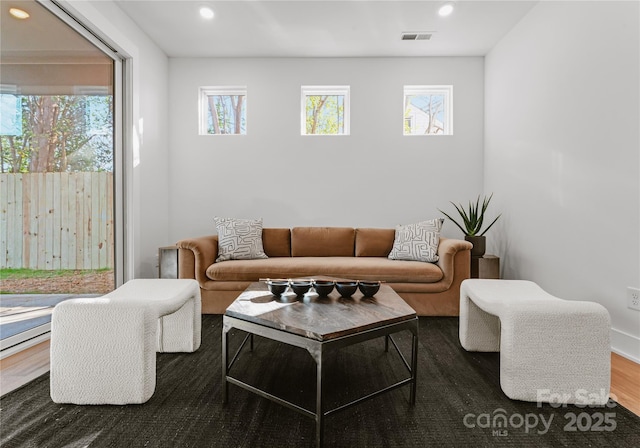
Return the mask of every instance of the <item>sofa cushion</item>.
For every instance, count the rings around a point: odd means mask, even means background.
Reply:
[[[437,253],[441,228],[444,220],[443,218],[438,218],[407,225],[400,225],[396,227],[393,247],[389,255],[389,259],[428,262],[438,262],[438,257]]]
[[[268,257],[291,257],[291,233],[289,228],[263,228],[262,238],[264,250]]]
[[[218,254],[217,261],[252,259],[264,259],[268,256],[264,253],[262,241],[262,219],[240,219],[215,217],[214,219],[218,234]]]
[[[435,264],[411,261],[403,261],[391,260],[385,257],[294,257],[288,258],[277,258],[228,261],[212,264],[207,270],[207,277],[216,281],[257,281],[262,278],[284,278],[307,277],[319,275],[362,280],[379,280],[389,282],[417,282],[432,283],[437,282],[443,278],[443,271]]]
[[[353,257],[355,244],[355,229],[342,227],[296,227],[291,230],[291,255],[294,257],[333,257],[338,256]]]
[[[395,233],[395,229],[365,228],[356,228],[355,247],[355,257],[387,257],[392,249],[394,241]]]

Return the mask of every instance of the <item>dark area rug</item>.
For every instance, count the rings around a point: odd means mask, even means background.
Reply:
[[[325,446],[330,447],[490,447],[640,447],[640,418],[614,402],[605,407],[550,406],[510,400],[501,391],[499,383],[499,354],[467,353],[458,344],[458,318],[424,318],[420,319],[417,402],[413,408],[409,404],[409,386],[404,387],[328,417],[325,426]],[[192,354],[158,354],[156,392],[144,405],[112,406],[83,406],[54,404],[50,399],[48,373],[0,399],[1,425],[0,446],[7,447],[313,447],[315,442],[315,423],[311,419],[232,385],[227,406],[221,404],[221,316],[204,315],[203,320],[203,343],[199,351]],[[231,372],[237,377],[312,410],[315,402],[315,364],[306,351],[256,337],[254,351],[244,351]],[[394,350],[384,352],[384,340],[380,338],[345,348],[332,354],[325,366],[328,406],[333,407],[405,378],[407,372]],[[410,333],[396,335],[397,343],[407,355],[410,351]],[[232,346],[238,347],[243,335],[240,331],[232,333]]]

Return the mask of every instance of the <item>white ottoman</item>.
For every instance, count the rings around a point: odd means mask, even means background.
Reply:
[[[500,381],[502,389],[509,398],[523,401],[604,405],[609,398],[610,384],[610,315],[603,306],[593,302],[562,300],[547,293],[536,284],[530,281],[469,279],[462,282],[460,296],[460,319],[459,336],[462,347],[469,351],[500,352]]]
[[[129,303],[136,303],[151,306],[158,315],[157,352],[194,352],[199,348],[201,341],[201,305],[199,285],[197,281],[188,279],[133,279],[103,297],[113,299],[118,301],[125,300]]]
[[[55,306],[52,317],[50,375],[51,399],[57,403],[92,404],[117,404],[144,403],[151,397],[155,389],[156,375],[156,351],[173,352],[193,352],[199,348],[201,341],[201,309],[200,290],[197,281],[184,279],[136,279],[129,282],[112,292],[100,298],[66,300]]]

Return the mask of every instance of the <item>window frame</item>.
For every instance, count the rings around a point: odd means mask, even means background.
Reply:
[[[346,136],[350,135],[350,85],[303,85],[301,88],[301,109],[300,113],[301,117],[301,136]],[[343,133],[331,134],[308,134],[306,131],[306,101],[308,96],[344,96],[344,110]]]
[[[248,101],[247,86],[200,86],[199,91],[198,112],[199,116],[198,127],[198,132],[200,136],[240,136],[248,134]],[[208,133],[208,96],[232,96],[234,95],[239,96],[244,96],[245,122],[245,132],[238,134],[232,133],[222,134]]]
[[[401,123],[403,136],[435,137],[450,136],[454,135],[453,128],[453,85],[405,85],[403,88],[403,114]],[[406,118],[404,115],[406,110],[405,106],[406,102],[406,97],[410,96],[423,95],[444,95],[444,129],[442,134],[421,134],[405,133],[405,124]]]

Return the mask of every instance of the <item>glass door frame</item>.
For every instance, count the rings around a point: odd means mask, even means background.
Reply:
[[[132,58],[126,56],[126,52],[119,51],[100,37],[98,31],[83,23],[67,8],[55,0],[34,0],[94,45],[113,61],[113,134],[114,208],[113,212],[114,226],[114,287],[120,286],[127,280],[133,278],[134,267],[133,232],[133,213],[130,209],[132,202],[132,169],[126,169],[133,166],[133,129],[131,118],[133,114],[132,87],[133,83]],[[2,350],[2,359],[6,357],[50,339],[51,322],[13,336],[8,348]]]

